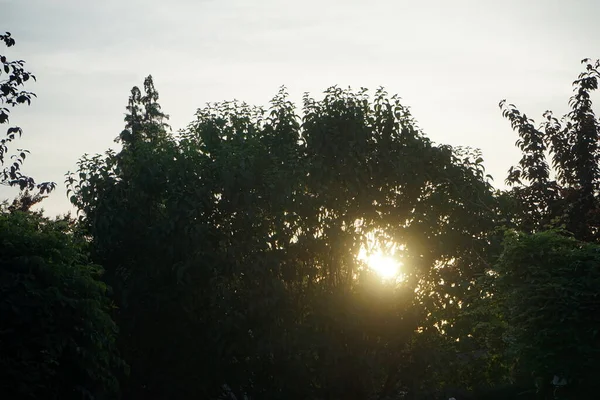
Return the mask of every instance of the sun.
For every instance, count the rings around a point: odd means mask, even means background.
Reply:
[[[375,253],[366,257],[366,262],[368,267],[379,275],[383,279],[392,279],[397,278],[400,274],[400,269],[401,263],[393,257],[385,255],[381,253]]]

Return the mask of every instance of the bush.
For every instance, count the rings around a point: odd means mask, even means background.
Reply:
[[[117,328],[109,314],[111,304],[107,296],[107,288],[99,279],[103,268],[89,263],[85,251],[86,243],[71,232],[72,224],[67,219],[51,221],[38,214],[17,211],[0,213],[0,316],[0,383],[0,392],[8,399],[38,398],[51,399],[87,399],[116,398],[118,393],[118,381],[114,372],[118,370],[124,371],[124,364],[116,354],[115,343]]]
[[[536,385],[540,392],[552,390],[552,379],[565,379],[568,384],[562,389],[563,397],[569,392],[577,399],[597,391],[598,361],[600,353],[600,303],[597,290],[600,286],[600,247],[596,244],[582,242],[556,231],[547,231],[531,235],[511,233],[506,238],[504,251],[497,267],[497,294],[502,302],[508,327],[505,337],[514,360],[518,360],[518,369],[536,377]]]

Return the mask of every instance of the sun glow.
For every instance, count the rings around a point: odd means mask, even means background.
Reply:
[[[389,279],[396,278],[399,273],[399,263],[393,257],[382,255],[384,254],[376,253],[367,258],[367,264],[370,269],[374,271],[384,279]]]
[[[365,257],[366,263],[369,269],[377,273],[381,278],[386,280],[391,279],[395,279],[399,278],[400,274],[400,269],[401,263],[393,257],[385,255],[378,252]]]
[[[383,231],[379,230],[374,230],[365,234],[364,241],[360,248],[356,258],[361,262],[362,267],[378,275],[382,281],[400,283],[406,279],[406,275],[404,270],[402,261],[404,257],[405,246],[394,242],[392,238]]]

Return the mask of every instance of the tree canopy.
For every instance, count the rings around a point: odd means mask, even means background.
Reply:
[[[371,99],[365,89],[355,92],[334,87],[327,90],[322,101],[304,96],[301,119],[282,88],[266,110],[235,102],[208,105],[197,112],[195,121],[177,135],[168,133],[163,124],[154,88],[146,84],[144,96],[135,88],[129,102],[122,152],[82,158],[77,173],[66,178],[73,191],[72,202],[82,211],[81,222],[89,231],[95,250],[120,303],[119,318],[132,365],[132,391],[160,398],[167,390],[180,396],[217,395],[226,384],[230,391],[266,398],[392,397],[414,385],[416,378],[405,374],[417,355],[411,354],[413,332],[434,329],[435,322],[451,324],[461,301],[466,303],[477,273],[481,275],[496,204],[477,152],[434,144],[419,131],[407,108],[380,88]],[[358,255],[362,251],[383,251],[386,246],[402,254],[403,276],[395,282],[382,282],[371,273]],[[164,337],[177,337],[178,347]],[[167,374],[162,367],[166,361],[171,367]]]
[[[503,115],[510,120],[512,127],[520,134],[516,145],[522,150],[522,157],[517,166],[511,168],[507,182],[515,187],[513,194],[520,204],[523,211],[521,225],[529,231],[563,226],[578,238],[587,241],[598,241],[599,235],[598,191],[600,182],[600,150],[599,146],[600,134],[600,125],[593,109],[591,95],[598,87],[600,60],[583,59],[585,69],[572,84],[574,93],[569,102],[571,111],[558,120],[550,110],[543,113],[544,121],[536,128],[534,122],[512,104],[507,104],[505,100],[500,103]]]

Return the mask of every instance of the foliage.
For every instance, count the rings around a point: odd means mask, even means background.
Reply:
[[[0,124],[4,124],[9,122],[10,107],[26,103],[30,105],[35,93],[20,89],[30,79],[35,79],[34,75],[24,69],[25,62],[21,60],[8,60],[6,56],[0,54]],[[41,194],[48,193],[55,188],[54,182],[44,182],[37,185],[32,177],[24,175],[20,170],[28,152],[27,150],[17,149],[17,153],[10,156],[10,166],[5,166],[8,153],[8,145],[15,139],[17,134],[21,136],[22,130],[19,126],[8,127],[6,137],[0,139],[0,166],[4,167],[0,172],[0,184],[18,187],[22,190],[27,189],[31,190],[38,188]],[[9,32],[0,36],[0,40],[8,47],[14,46],[15,41]]]
[[[600,285],[600,249],[598,245],[582,242],[555,231],[547,231],[533,235],[508,233],[504,245],[504,250],[497,266],[494,282],[495,292],[508,325],[506,336],[511,356],[518,362],[518,368],[542,379],[543,386],[549,386],[554,375],[567,380],[572,391],[572,398],[588,398],[598,391],[595,379],[599,372],[598,361],[600,353],[600,306],[597,289]]]
[[[585,59],[581,62],[587,67],[573,83],[574,93],[569,102],[571,111],[559,120],[550,110],[544,113],[544,122],[537,129],[533,121],[519,111],[515,106],[504,101],[500,103],[504,116],[509,119],[514,130],[518,131],[519,139],[516,144],[521,150],[523,154],[518,166],[511,168],[506,182],[515,186],[513,194],[518,200],[522,209],[518,224],[530,232],[554,226],[563,226],[581,240],[595,241],[599,238],[600,216],[598,205],[598,192],[600,181],[600,149],[598,144],[600,139],[600,126],[592,107],[591,95],[598,87],[600,61]],[[551,154],[551,161],[547,161],[547,153]],[[556,180],[552,179],[551,172],[555,172]]]
[[[0,390],[7,399],[93,399],[114,398],[118,393],[118,383],[114,373],[125,366],[116,354],[115,339],[117,329],[109,314],[111,304],[106,296],[108,288],[98,280],[103,270],[99,266],[89,263],[85,252],[86,244],[74,235],[72,222],[67,219],[52,221],[35,214],[16,210],[0,213],[0,325],[0,368],[3,372],[0,382]]]
[[[567,378],[572,393],[563,393],[561,398],[582,398],[596,392],[592,378],[597,373],[598,329],[596,290],[598,283],[597,245],[599,237],[598,202],[600,150],[598,146],[600,127],[592,106],[591,95],[598,87],[600,61],[584,60],[585,69],[573,83],[574,93],[569,102],[571,111],[559,120],[549,111],[544,113],[545,120],[537,129],[532,120],[504,101],[500,103],[504,115],[520,135],[517,143],[523,154],[518,166],[511,168],[507,182],[514,186],[512,191],[504,194],[508,226],[518,231],[537,234],[509,233],[505,241],[503,254],[498,265],[494,267],[491,291],[496,298],[490,302],[500,306],[507,328],[503,335],[507,341],[509,357],[516,358],[515,373],[527,376],[530,372],[539,378],[538,389],[541,396],[548,390],[554,374]],[[563,230],[551,230],[555,227]]]
[[[14,198],[10,205],[7,203],[2,205],[4,211],[13,212],[17,211],[26,212],[30,211],[33,206],[42,202],[46,197],[42,194],[38,192],[37,193],[33,193],[26,189],[19,193],[17,197]]]
[[[416,330],[439,334],[433,323],[445,321],[450,332],[461,304],[468,305],[476,276],[483,272],[496,203],[478,154],[470,150],[433,145],[418,129],[406,107],[380,89],[371,100],[366,90],[354,92],[333,87],[319,101],[304,96],[301,120],[283,89],[272,101],[269,111],[234,102],[211,104],[197,112],[195,121],[177,136],[166,131],[153,86],[145,85],[144,94],[134,88],[128,107],[122,152],[81,158],[78,172],[67,177],[72,202],[82,211],[80,219],[92,242],[96,261],[106,266],[106,280],[113,286],[119,306],[116,317],[123,332],[120,348],[133,370],[125,391],[127,398],[214,398],[226,392],[261,398],[391,398],[408,389],[414,396],[422,388],[417,380],[427,366],[412,350]],[[373,275],[358,256],[361,247],[361,245],[395,243],[406,267],[403,282],[383,282]]]

